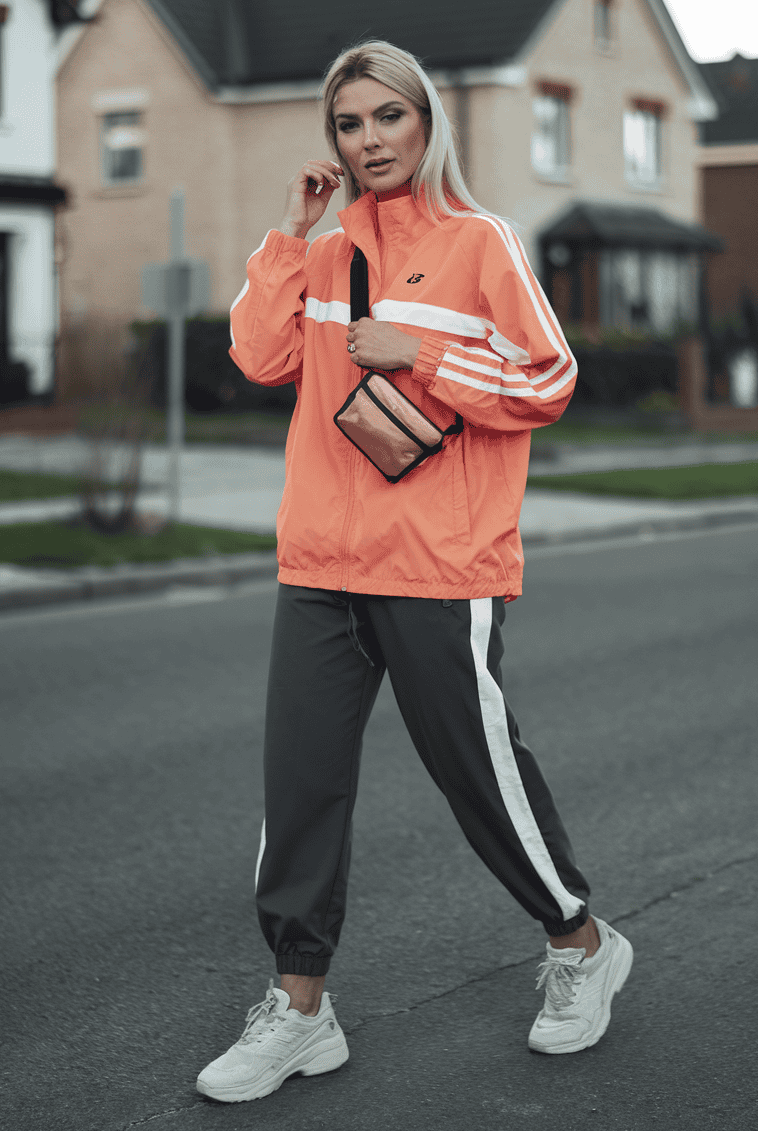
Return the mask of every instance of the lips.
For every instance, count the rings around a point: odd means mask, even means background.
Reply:
[[[367,169],[377,169],[382,168],[391,163],[393,159],[383,159],[367,163],[365,167]]]

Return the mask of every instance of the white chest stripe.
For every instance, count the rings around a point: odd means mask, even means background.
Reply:
[[[325,302],[310,297],[306,299],[305,310],[305,317],[310,318],[319,323],[334,322],[347,326],[351,321],[349,304],[336,300]]]
[[[475,666],[480,706],[487,745],[504,805],[525,852],[537,873],[560,907],[565,921],[575,918],[584,902],[565,888],[558,874],[528,800],[510,740],[503,696],[486,663],[492,619],[492,598],[470,599],[471,619],[471,645]]]
[[[504,337],[491,321],[445,308],[421,303],[407,303],[395,300],[383,300],[371,306],[374,319],[434,330],[461,337],[487,340],[493,350],[512,364],[523,366],[530,364],[531,359],[527,352]],[[334,322],[347,326],[351,320],[349,304],[335,300],[327,302],[309,297],[305,305],[305,316],[319,323]]]

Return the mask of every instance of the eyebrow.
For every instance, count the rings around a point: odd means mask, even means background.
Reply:
[[[400,102],[396,100],[392,100],[377,107],[372,113],[376,115],[380,114],[391,107],[398,107],[401,109],[405,109],[404,105]],[[335,114],[335,120],[341,118],[359,120],[359,115],[352,113],[347,113],[342,112]]]

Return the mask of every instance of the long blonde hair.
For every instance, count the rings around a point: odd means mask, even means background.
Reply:
[[[322,91],[324,123],[327,140],[336,156],[340,157],[333,108],[337,92],[343,84],[363,78],[374,79],[407,98],[416,108],[424,120],[427,137],[426,150],[411,182],[413,197],[417,202],[422,189],[431,214],[438,220],[459,214],[463,208],[483,214],[485,210],[471,196],[465,184],[455,146],[454,132],[437,92],[418,60],[411,54],[385,41],[371,40],[345,49],[331,65],[324,79]],[[355,202],[361,196],[361,188],[344,161],[345,185],[349,203]]]

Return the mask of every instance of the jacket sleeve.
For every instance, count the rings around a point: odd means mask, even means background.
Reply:
[[[479,243],[477,264],[469,257],[478,285],[478,320],[481,324],[481,341],[477,344],[461,344],[425,335],[412,374],[433,395],[474,425],[501,430],[523,430],[550,424],[561,415],[571,396],[576,378],[576,363],[555,316],[527,260],[522,244],[506,223],[492,216],[476,221],[491,226],[483,245]]]
[[[306,286],[305,260],[309,245],[306,241],[271,230],[247,263],[247,280],[231,307],[231,357],[249,380],[266,385],[283,384],[297,380],[302,374],[304,293]]]

